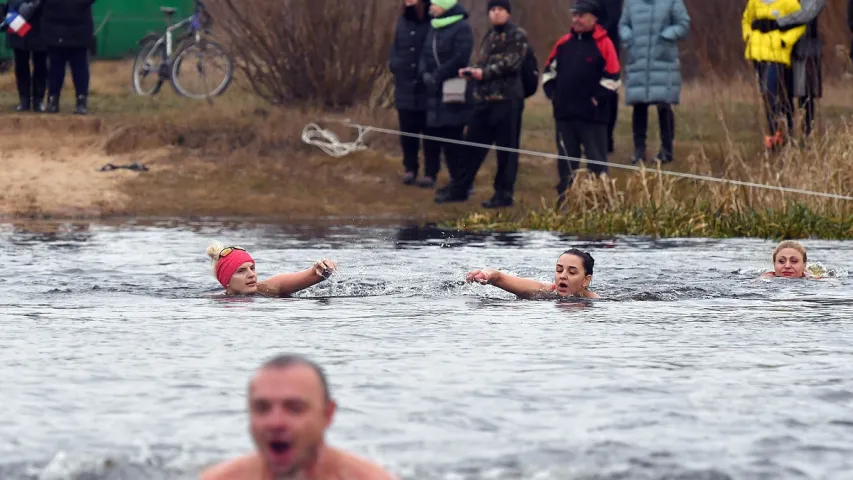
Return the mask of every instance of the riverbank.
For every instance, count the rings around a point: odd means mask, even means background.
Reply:
[[[102,62],[93,65],[90,117],[76,117],[66,113],[55,116],[7,113],[0,129],[0,159],[5,173],[0,179],[0,217],[8,219],[101,219],[119,217],[274,217],[289,222],[321,217],[395,219],[410,222],[437,222],[471,228],[522,228],[548,226],[560,229],[560,221],[538,223],[526,220],[551,210],[555,200],[556,168],[553,159],[522,156],[515,206],[500,212],[485,211],[479,203],[491,196],[495,161],[488,160],[476,183],[474,197],[465,204],[435,205],[432,191],[401,185],[398,137],[379,133],[368,136],[369,150],[335,158],[301,141],[302,128],[313,122],[335,131],[344,142],[355,138],[356,131],[336,124],[328,118],[346,118],[364,124],[396,129],[396,115],[393,110],[330,112],[268,107],[237,86],[211,103],[180,99],[166,88],[156,99],[135,97],[127,85],[131,66],[126,62]],[[792,149],[775,160],[760,156],[760,111],[750,85],[708,85],[686,86],[677,114],[676,161],[666,169],[737,178],[737,174],[764,175],[777,183],[833,191],[849,185],[846,174],[821,156],[841,143],[824,144],[809,154]],[[650,184],[641,174],[613,167],[613,189],[579,188],[571,204],[591,214],[625,214]],[[534,97],[526,107],[522,149],[553,153],[553,123],[546,99]],[[829,87],[821,109],[822,127],[839,128],[853,101],[848,87]],[[631,152],[630,111],[622,106],[612,163],[626,165]],[[661,199],[675,200],[683,210],[697,184],[659,182]],[[798,197],[743,192],[752,207],[784,206],[785,201]],[[0,79],[0,104],[5,112],[13,111],[16,100],[11,72]],[[148,171],[117,170],[102,172],[97,170],[106,164],[127,165],[135,162],[146,166]],[[649,155],[657,151],[655,112],[650,114]],[[618,204],[609,199],[610,210],[592,209],[596,196],[623,198]],[[798,170],[802,173],[792,178],[776,178],[776,173]],[[63,112],[71,112],[71,95],[65,94]],[[722,187],[712,186],[711,195],[726,196]],[[813,199],[806,199],[806,207],[818,208]],[[577,219],[575,209],[563,216]],[[439,184],[448,179],[443,169]],[[66,93],[74,91],[68,80]]]

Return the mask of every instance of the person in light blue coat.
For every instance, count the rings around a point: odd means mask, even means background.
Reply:
[[[655,160],[665,163],[673,161],[673,146],[675,131],[675,121],[672,105],[680,103],[681,79],[678,42],[687,36],[690,26],[690,17],[682,0],[626,0],[619,24],[619,34],[625,54],[625,66],[626,104],[633,107],[632,125],[635,151],[631,160],[633,165],[646,160],[646,138],[649,105],[657,105],[661,139],[661,148]]]

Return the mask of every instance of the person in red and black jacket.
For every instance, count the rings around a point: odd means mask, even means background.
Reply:
[[[588,163],[588,170],[598,174],[607,173],[607,129],[610,113],[607,105],[620,86],[620,64],[613,44],[606,31],[597,23],[598,3],[594,0],[578,0],[572,10],[572,27],[570,32],[558,40],[547,60],[543,76],[543,88],[548,98],[552,101],[557,133],[557,148],[560,155],[578,159],[583,149],[587,159],[603,163]],[[561,200],[580,165],[578,160],[557,159],[560,179],[557,190]]]

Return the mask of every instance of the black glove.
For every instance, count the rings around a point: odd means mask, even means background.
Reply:
[[[427,72],[422,75],[422,80],[425,86],[432,87],[436,84],[435,76],[434,78],[433,74]]]
[[[773,19],[761,19],[759,20],[754,20],[752,23],[752,29],[765,33],[780,29],[780,26],[777,20]]]

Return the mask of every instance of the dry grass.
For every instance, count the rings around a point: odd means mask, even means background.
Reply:
[[[647,234],[669,236],[818,236],[848,238],[853,236],[853,202],[751,187],[739,187],[666,175],[657,167],[650,165],[648,170],[640,172],[611,168],[611,177],[602,180],[583,175],[570,191],[564,209],[555,209],[555,194],[550,192],[542,197],[539,205],[500,212],[476,213],[452,223],[455,227],[511,230],[526,228],[556,230],[575,233]],[[756,88],[746,82],[689,83],[682,96],[682,105],[676,108],[677,125],[676,162],[665,166],[666,170],[847,196],[853,192],[853,173],[849,167],[853,158],[853,124],[847,116],[853,103],[850,86],[839,82],[828,85],[818,116],[819,128],[811,141],[802,146],[792,145],[775,154],[766,154],[761,147],[764,122]],[[629,108],[621,108],[617,135],[617,154],[609,161],[624,165],[632,149]],[[524,148],[554,150],[553,141],[538,130],[525,135]],[[532,111],[543,116],[527,122],[526,128],[549,125],[546,106]],[[650,141],[656,138],[655,121],[650,119]]]

